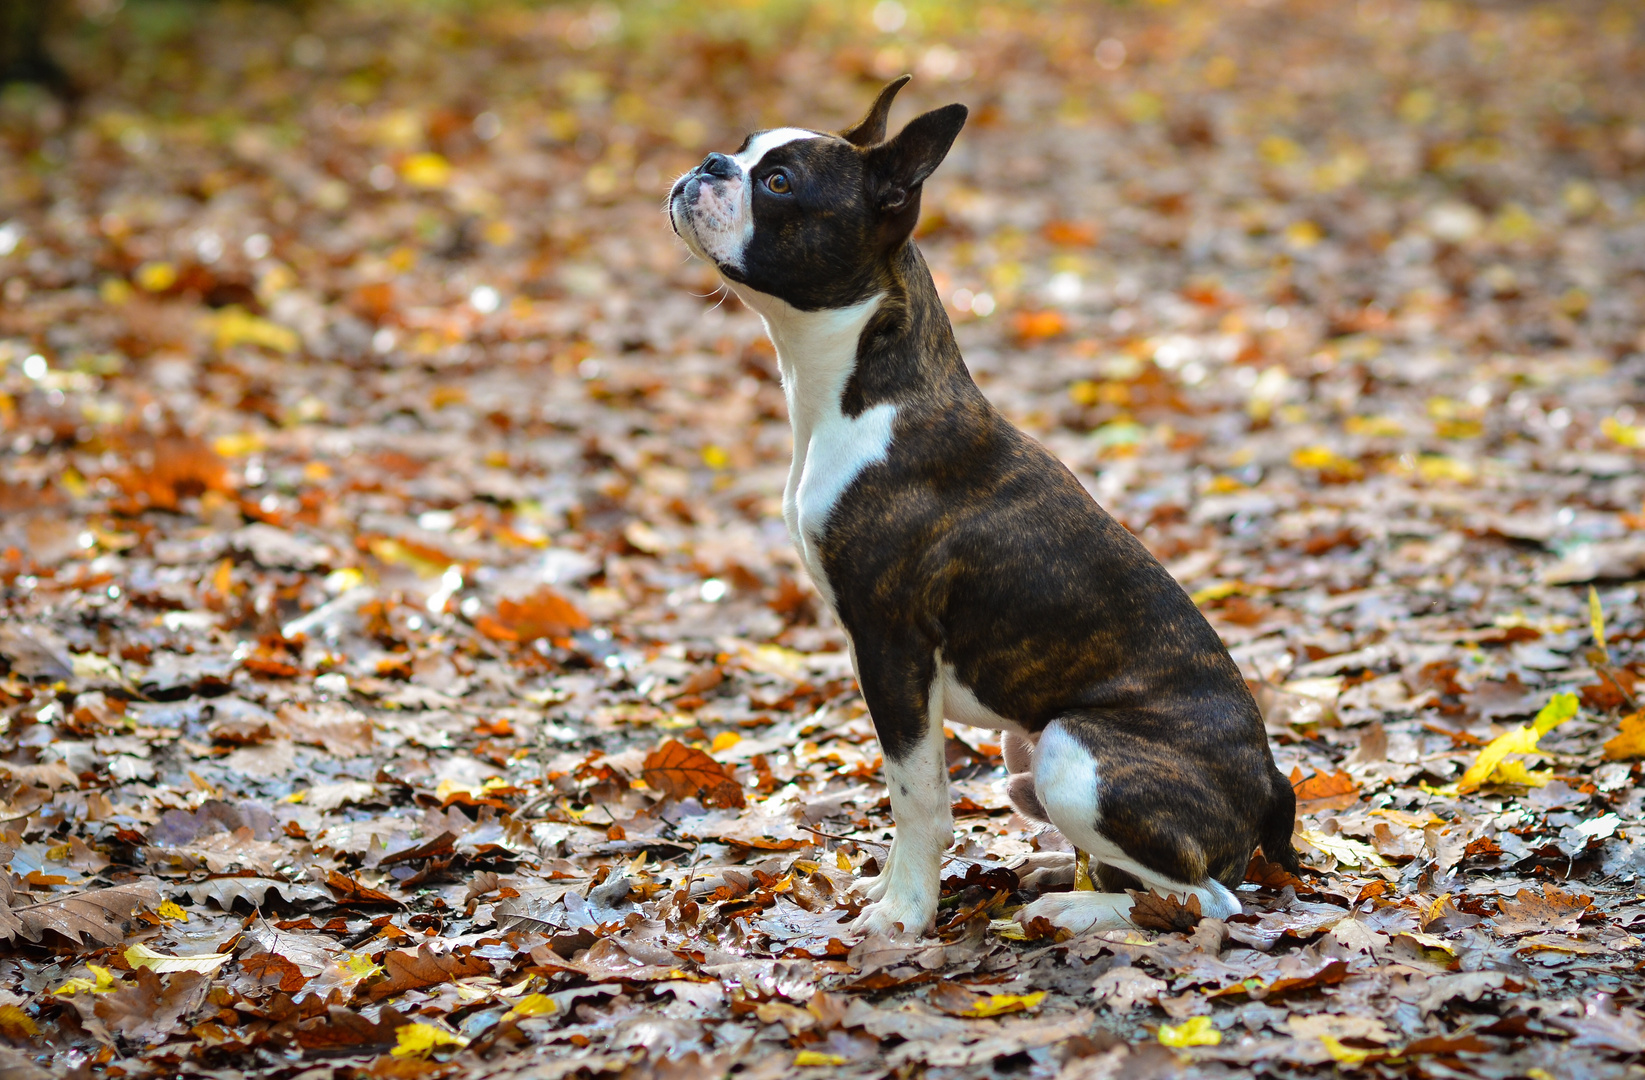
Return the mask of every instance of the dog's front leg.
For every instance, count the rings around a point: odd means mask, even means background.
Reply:
[[[881,744],[896,836],[882,872],[866,890],[872,901],[853,924],[854,930],[870,933],[893,933],[922,934],[932,926],[938,908],[942,857],[954,839],[943,731],[941,690],[932,653],[922,660],[896,648],[864,649],[864,642],[857,642],[858,677]]]

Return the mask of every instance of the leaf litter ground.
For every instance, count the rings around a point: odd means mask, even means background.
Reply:
[[[350,10],[211,9],[182,24],[139,2],[61,44],[88,90],[74,111],[22,92],[0,101],[0,659],[3,738],[0,1029],[7,1075],[527,1076],[1305,1076],[1639,1076],[1641,929],[1645,524],[1642,26],[1628,5],[1185,3],[1138,8],[851,5],[700,12],[685,6]],[[671,176],[762,125],[848,123],[880,80],[907,70],[917,105],[966,100],[974,119],[927,193],[922,241],[978,381],[1155,551],[1205,608],[1251,681],[1299,798],[1300,879],[1257,859],[1227,923],[1144,894],[1135,932],[1076,936],[1008,921],[1024,901],[1075,884],[1074,855],[1057,835],[1012,815],[992,735],[956,729],[948,742],[958,825],[933,938],[857,940],[844,928],[891,835],[875,745],[843,649],[779,524],[789,439],[772,355],[757,326],[671,238],[656,205]]]

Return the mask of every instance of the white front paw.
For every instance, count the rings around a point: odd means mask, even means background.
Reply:
[[[864,882],[858,881],[857,890],[870,901],[880,901],[885,894],[889,883],[892,879],[896,859],[897,847],[894,839],[887,852],[884,862],[878,875]]]
[[[936,896],[917,889],[914,895],[892,895],[869,904],[850,926],[855,933],[912,936],[922,935],[934,925],[938,905]]]

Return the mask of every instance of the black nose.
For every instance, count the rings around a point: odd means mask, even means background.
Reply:
[[[699,172],[721,179],[729,179],[737,175],[737,168],[732,159],[721,153],[716,152],[708,155],[699,167]]]

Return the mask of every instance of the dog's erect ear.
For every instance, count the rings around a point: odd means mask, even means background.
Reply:
[[[914,119],[892,139],[868,150],[868,173],[871,192],[881,213],[895,215],[917,200],[920,186],[944,159],[965,122],[969,111],[963,104],[951,104],[924,114]]]
[[[910,81],[913,76],[905,74],[887,84],[880,92],[865,116],[854,125],[838,133],[845,140],[859,147],[870,147],[884,140],[888,116],[893,100],[902,87]]]

